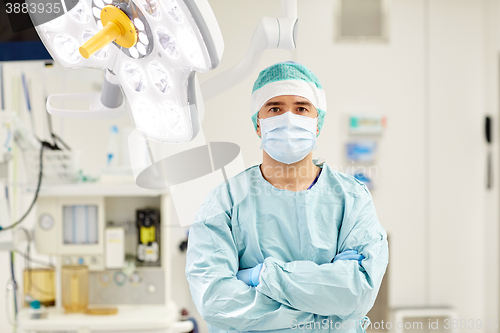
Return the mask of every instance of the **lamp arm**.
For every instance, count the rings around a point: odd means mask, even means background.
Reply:
[[[279,18],[263,17],[254,32],[252,39],[245,55],[236,65],[222,73],[202,83],[201,88],[204,100],[207,101],[234,86],[244,80],[259,64],[264,50],[277,48],[291,51],[295,49],[296,45],[295,41],[297,32],[297,0],[282,0],[281,4],[282,14],[285,17]]]
[[[297,0],[281,0],[281,5],[282,17],[285,18],[297,18]]]

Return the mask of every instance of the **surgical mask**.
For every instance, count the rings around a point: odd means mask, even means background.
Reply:
[[[303,159],[313,150],[317,149],[316,142],[317,118],[312,118],[294,114],[290,111],[283,114],[259,120],[261,130],[262,142],[260,148],[264,150],[275,160],[285,164],[290,164],[295,163]]]

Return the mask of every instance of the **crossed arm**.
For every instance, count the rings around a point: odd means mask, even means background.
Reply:
[[[314,314],[337,316],[342,320],[361,319],[373,305],[388,262],[388,255],[386,235],[379,223],[370,196],[362,200],[356,200],[349,215],[344,219],[339,235],[339,253],[349,249],[356,250],[366,258],[360,264],[355,260],[339,260],[334,263],[316,264],[310,261],[295,261],[287,263],[268,256],[264,261],[265,269],[261,274],[260,283],[256,288],[250,287],[236,277],[239,267],[237,250],[230,231],[230,215],[224,213],[193,225],[190,230],[186,272],[193,300],[202,317],[210,324],[225,330],[271,330],[289,328],[292,321],[309,322],[314,320]]]

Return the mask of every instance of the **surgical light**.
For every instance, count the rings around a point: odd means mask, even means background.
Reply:
[[[162,93],[167,94],[172,90],[173,84],[167,71],[161,64],[155,61],[149,64],[149,74],[152,81],[156,88]]]
[[[64,33],[60,33],[55,36],[54,41],[54,45],[56,53],[64,60],[68,63],[72,64],[76,64],[81,59],[81,55],[78,51],[79,44],[76,39],[69,35]]]
[[[94,68],[106,72],[102,93],[82,94],[75,96],[51,95],[47,102],[47,110],[55,115],[77,118],[103,118],[119,116],[129,111],[137,129],[150,139],[170,143],[191,141],[200,130],[203,113],[201,94],[196,73],[209,71],[218,65],[223,51],[223,40],[215,18],[207,0],[79,0],[77,4],[65,14],[50,21],[40,22],[35,13],[30,13],[40,37],[55,60],[67,69]],[[71,97],[75,100],[90,99],[90,109],[80,110],[65,110],[54,107]],[[120,97],[122,93],[125,97],[124,103]],[[41,0],[27,0],[33,2]]]
[[[87,4],[82,0],[80,0],[76,6],[72,9],[69,11],[69,15],[76,21],[80,23],[86,23],[90,21],[90,17],[91,17],[89,8]]]
[[[146,34],[141,32],[140,34],[139,32],[139,38],[140,42],[144,44],[144,45],[148,45],[149,44],[149,40]]]
[[[54,19],[44,25],[45,30],[57,30],[62,28],[65,21],[65,17],[60,16],[60,17]]]
[[[129,52],[129,54],[132,58],[137,59],[139,58],[139,53],[136,47],[132,47],[128,50]]]
[[[132,62],[129,61],[124,63],[122,71],[122,74],[127,85],[136,92],[143,92],[146,88],[146,78],[144,73],[141,68]]]
[[[182,11],[181,11],[177,2],[178,1],[172,0],[167,0],[167,11],[171,18],[175,20],[178,23],[182,23],[183,21],[183,16]]]
[[[159,6],[157,1],[155,0],[139,0],[144,10],[152,17],[156,19],[160,19],[161,17],[161,11],[159,10]]]
[[[142,30],[146,29],[145,28],[145,27],[141,20],[137,18],[135,18],[134,21],[134,23],[137,29]]]
[[[158,28],[156,32],[157,37],[160,45],[164,52],[171,58],[175,60],[179,58],[180,54],[178,46],[176,40],[172,34],[166,30],[162,28]]]
[[[155,127],[157,124],[159,116],[156,107],[150,102],[146,100],[140,100],[133,105],[137,111],[134,114],[134,119],[136,123],[137,128],[141,131],[154,131]]]
[[[101,0],[95,0],[92,2],[96,5],[95,6],[101,9],[104,8],[105,5],[103,1]]]
[[[167,124],[168,128],[172,132],[177,135],[181,135],[185,131],[186,127],[184,116],[184,112],[176,105],[170,101],[164,101],[161,105],[161,114],[163,121]]]
[[[93,7],[92,10],[94,17],[99,18],[100,18],[100,14],[101,12],[98,7]]]

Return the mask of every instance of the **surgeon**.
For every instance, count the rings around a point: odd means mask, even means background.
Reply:
[[[199,210],[189,233],[186,272],[193,300],[202,317],[207,321],[209,332],[217,333],[229,331],[306,332],[330,332],[357,333],[364,332],[369,320],[366,315],[373,305],[388,263],[388,246],[386,233],[379,223],[371,196],[365,185],[351,176],[335,171],[326,164],[313,160],[312,153],[325,118],[326,106],[325,94],[317,77],[303,65],[292,62],[284,62],[268,67],[260,73],[254,85],[251,102],[252,120],[263,150],[263,164],[251,167],[212,190]]]

